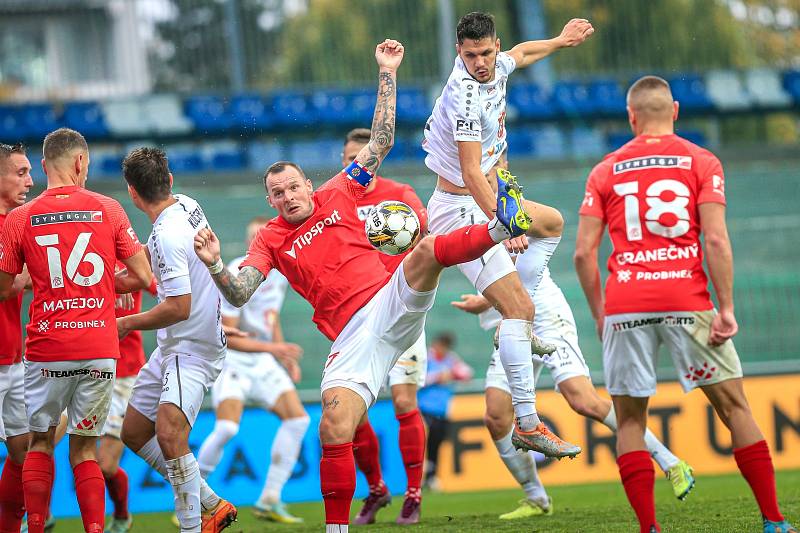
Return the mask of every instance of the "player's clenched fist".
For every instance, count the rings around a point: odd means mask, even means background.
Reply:
[[[375,55],[379,67],[395,70],[397,69],[402,61],[404,53],[404,48],[401,42],[391,39],[387,39],[377,45]]]
[[[220,258],[220,254],[221,250],[219,241],[213,231],[209,228],[202,228],[196,235],[194,239],[194,245],[195,251],[200,260],[208,266],[214,265]]]
[[[592,24],[587,19],[572,19],[564,27],[558,39],[561,40],[561,45],[564,47],[569,47],[576,46],[584,42],[594,31]]]

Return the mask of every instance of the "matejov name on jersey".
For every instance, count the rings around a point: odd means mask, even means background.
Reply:
[[[102,211],[67,211],[61,212],[31,215],[31,226],[42,226],[44,225],[77,222],[88,223],[103,223],[103,215]]]
[[[89,297],[76,297],[76,298],[53,300],[43,302],[43,311],[48,312],[61,311],[75,309],[99,309],[103,308],[105,302],[105,298]]]
[[[302,250],[303,247],[310,245],[313,238],[323,232],[325,226],[330,226],[342,220],[341,216],[338,212],[338,210],[334,210],[330,216],[318,221],[307,231],[295,239],[290,250],[286,250],[285,253],[294,259],[296,258],[297,251]]]
[[[110,380],[114,378],[114,371],[84,368],[64,370],[53,370],[42,367],[41,372],[42,377],[47,378],[68,378],[80,376],[88,376],[94,379]]]

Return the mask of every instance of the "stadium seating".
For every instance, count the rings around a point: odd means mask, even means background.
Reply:
[[[550,119],[556,116],[557,111],[548,94],[537,84],[521,81],[520,83],[510,84],[508,88],[508,92],[507,96],[510,109],[514,111],[514,118],[518,117],[522,119],[537,120],[541,120]]]
[[[149,122],[143,111],[141,103],[136,99],[120,99],[101,103],[102,112],[109,131],[113,136],[123,138],[147,135],[151,130]]]
[[[563,114],[569,117],[584,117],[589,116],[596,112],[598,108],[597,103],[591,98],[587,86],[580,82],[568,81],[560,81],[555,84],[553,92],[553,99],[557,106]]]
[[[65,126],[81,132],[86,138],[95,140],[107,138],[110,132],[107,127],[103,113],[102,107],[96,102],[73,102],[65,105],[64,110],[64,120]]]
[[[273,109],[276,125],[286,127],[300,127],[313,125],[317,119],[316,113],[306,93],[286,90],[272,93]]]
[[[620,116],[625,113],[626,105],[625,95],[617,81],[609,79],[601,79],[590,82],[588,91],[590,99],[595,103],[598,112],[603,115],[612,116]]]
[[[193,131],[194,127],[193,123],[184,115],[182,102],[177,95],[169,94],[157,94],[145,98],[142,103],[142,111],[152,128],[154,132],[160,136],[175,136],[186,135]]]
[[[745,85],[753,103],[758,107],[773,108],[785,107],[791,105],[792,101],[792,97],[783,87],[780,75],[776,70],[766,68],[754,69],[745,73]]]
[[[232,127],[234,122],[232,115],[221,97],[217,96],[205,95],[207,96],[193,96],[188,98],[185,103],[186,116],[193,122],[197,132],[203,134],[218,134],[228,132]]]
[[[687,74],[673,77],[667,80],[670,84],[674,98],[679,102],[682,110],[689,112],[697,112],[710,111],[714,109],[713,103],[709,97],[704,81],[699,75]]]
[[[25,125],[26,132],[25,136],[20,138],[28,138],[40,141],[50,132],[62,126],[61,120],[59,119],[53,106],[49,104],[30,104],[23,107],[20,112],[20,123]]]
[[[596,159],[606,153],[607,147],[606,141],[602,133],[597,128],[577,127],[572,130],[570,134],[570,140],[571,156],[577,159]]]
[[[238,94],[231,98],[230,107],[234,127],[240,131],[249,134],[260,134],[269,129],[274,125],[274,117],[270,115],[269,107],[270,103],[266,97],[258,94]]]
[[[796,104],[800,106],[800,70],[794,70],[792,71],[787,71],[784,76],[783,81],[783,86],[794,99]]]
[[[397,123],[406,126],[417,126],[421,127],[427,119],[432,108],[432,104],[426,96],[424,90],[420,87],[399,87],[397,95]],[[370,103],[374,108],[374,100]]]
[[[0,137],[4,142],[13,143],[22,138],[29,138],[28,130],[22,119],[18,108],[11,106],[0,106]]]
[[[722,111],[735,111],[747,109],[751,106],[751,97],[745,89],[738,73],[731,71],[710,71],[706,77],[706,84],[708,95],[714,104],[716,108]]]

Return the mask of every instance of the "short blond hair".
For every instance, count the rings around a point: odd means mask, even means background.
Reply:
[[[672,117],[674,100],[668,82],[661,77],[649,75],[641,78],[632,84],[627,93],[627,105],[636,115],[646,119],[649,118],[664,119]]]

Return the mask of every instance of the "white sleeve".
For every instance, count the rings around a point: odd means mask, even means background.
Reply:
[[[479,91],[479,83],[471,77],[464,77],[458,83],[451,110],[451,121],[453,129],[454,141],[472,141],[481,142],[482,138],[480,117],[481,109]]]
[[[513,57],[509,54],[505,52],[500,52],[497,57],[497,65],[503,72],[508,77],[516,68],[516,62]]]
[[[158,237],[160,241],[158,263],[160,278],[165,297],[191,294],[191,288],[188,257],[184,241],[179,232],[175,233],[161,233]]]

